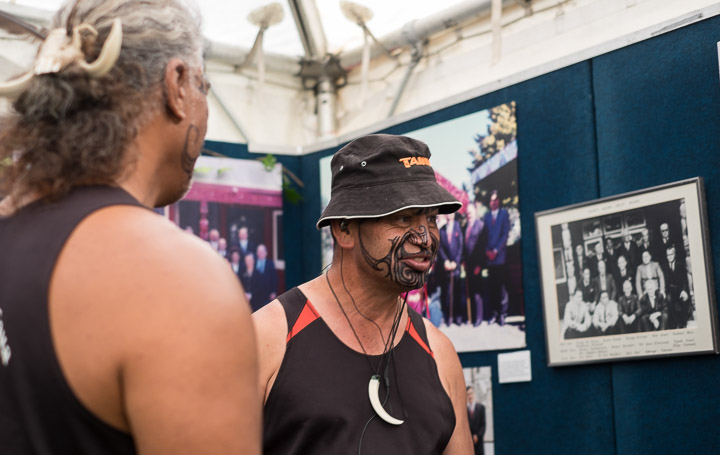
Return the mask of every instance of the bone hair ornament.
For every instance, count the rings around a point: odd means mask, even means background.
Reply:
[[[122,27],[120,19],[116,18],[113,22],[111,29],[97,59],[90,63],[86,62],[84,53],[82,49],[83,41],[83,34],[98,35],[97,30],[89,24],[83,23],[73,28],[72,38],[68,37],[65,29],[60,28],[52,30],[42,44],[36,61],[32,70],[17,79],[0,84],[0,96],[12,97],[23,91],[28,85],[34,76],[59,72],[72,64],[78,64],[90,77],[99,78],[104,76],[113,68],[119,57],[122,45]]]

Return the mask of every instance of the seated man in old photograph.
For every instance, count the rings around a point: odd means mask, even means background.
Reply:
[[[608,291],[602,291],[597,305],[593,314],[593,327],[594,335],[611,335],[617,333],[618,313],[618,305],[614,300],[610,300]]]
[[[588,336],[588,332],[592,322],[592,318],[588,310],[588,303],[583,301],[583,294],[581,290],[577,289],[565,307],[562,324],[561,334],[564,339],[580,338]]]
[[[667,261],[664,265],[664,270],[666,285],[669,314],[669,329],[685,328],[691,315],[688,276],[684,261],[678,260],[675,247],[672,245],[667,248],[666,253]]]
[[[633,287],[629,279],[623,282],[623,293],[618,299],[619,320],[618,327],[620,333],[633,333],[638,331],[639,327],[639,318],[641,314],[640,309],[639,298],[633,291]]]
[[[654,280],[647,280],[644,285],[645,287],[645,292],[640,300],[640,310],[641,312],[640,321],[641,331],[647,331],[666,330],[669,316],[667,306],[667,302],[663,295],[657,288],[657,282]]]

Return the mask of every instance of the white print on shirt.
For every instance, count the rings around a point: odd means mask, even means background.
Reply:
[[[3,366],[7,366],[11,357],[11,349],[8,343],[8,341],[4,327],[3,322],[1,318],[3,313],[1,308],[0,311],[0,360]]]

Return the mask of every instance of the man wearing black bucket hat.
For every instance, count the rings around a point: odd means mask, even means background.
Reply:
[[[454,213],[462,204],[437,183],[426,144],[410,138],[390,135],[369,135],[350,142],[332,158],[332,189],[330,201],[316,227],[330,226],[335,241],[333,262],[327,273],[291,290],[254,314],[260,349],[260,392],[265,396],[264,421],[264,454],[358,453],[473,454],[466,409],[465,385],[459,359],[448,338],[405,304],[406,292],[424,286],[438,249],[437,213]]]

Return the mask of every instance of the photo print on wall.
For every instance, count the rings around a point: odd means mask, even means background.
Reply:
[[[702,180],[698,178],[543,212],[536,214],[549,364],[557,365],[717,351],[717,319],[713,294],[711,266]]]
[[[207,242],[209,246],[225,259],[242,284],[251,307],[255,311],[271,301],[285,290],[285,270],[282,228],[282,180],[280,163],[268,172],[259,161],[201,156],[195,164],[192,186],[183,199],[165,209],[166,215],[181,228]]]
[[[467,352],[525,347],[525,313],[522,283],[520,214],[518,193],[517,160],[518,156],[516,102],[501,105],[403,134],[427,143],[432,154],[430,161],[439,183],[463,203],[463,208],[453,215],[439,215],[440,246],[438,255],[425,286],[408,294],[408,304],[427,318],[449,336],[458,352]],[[332,156],[320,160],[322,208],[329,202],[331,184],[330,163]],[[327,227],[322,232],[323,268],[332,262],[332,238]]]
[[[492,382],[492,368],[488,366],[463,368],[466,385],[468,420],[473,440],[474,451],[475,455],[494,455],[494,428]]]

